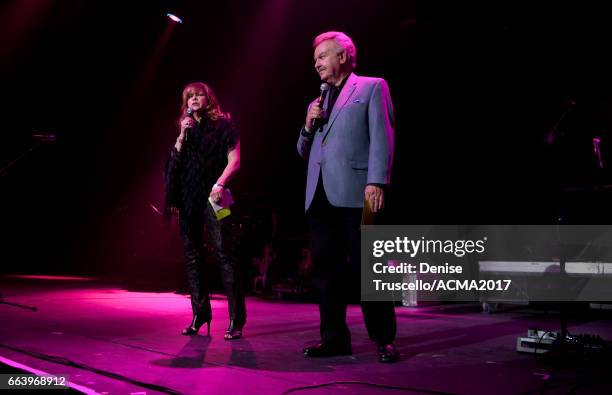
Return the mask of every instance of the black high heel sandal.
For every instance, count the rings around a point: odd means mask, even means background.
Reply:
[[[239,328],[232,319],[228,328],[224,336],[225,341],[226,340],[236,340],[241,338],[242,336],[242,324]]]
[[[182,335],[193,335],[197,334],[202,325],[205,323],[207,324],[207,330],[208,328],[207,334],[209,337],[210,333],[210,325],[211,319],[208,319],[208,321],[201,319],[198,315],[194,315],[193,318],[191,325],[187,327],[182,330]]]

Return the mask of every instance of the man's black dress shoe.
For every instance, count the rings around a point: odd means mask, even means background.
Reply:
[[[304,356],[314,358],[320,358],[337,356],[346,355],[352,355],[352,350],[351,345],[331,343],[322,343],[317,345],[304,348],[303,350]]]
[[[390,343],[382,344],[378,344],[378,351],[379,361],[385,363],[391,363],[399,361],[399,353],[394,343],[392,342]]]

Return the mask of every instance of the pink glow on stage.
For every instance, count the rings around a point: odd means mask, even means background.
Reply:
[[[0,363],[2,363],[17,369],[23,370],[31,374],[39,376],[50,376],[51,374],[46,372],[20,363],[4,357],[0,356]],[[67,385],[68,387],[87,395],[95,395],[99,393],[87,387],[72,383],[69,382]]]
[[[166,16],[167,16],[173,21],[179,23],[183,23],[182,19],[175,15],[171,13],[167,13]]]
[[[30,279],[52,281],[95,281],[97,278],[89,277],[65,276],[38,275],[20,275],[7,275],[2,277],[8,278],[23,279]]]

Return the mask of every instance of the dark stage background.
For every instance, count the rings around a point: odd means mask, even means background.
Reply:
[[[607,150],[612,119],[612,70],[607,50],[612,31],[603,11],[571,3],[567,5],[502,2],[451,6],[433,2],[420,2],[417,46],[417,1],[156,1],[126,2],[28,0],[3,2],[0,9],[2,130],[0,151],[3,166],[33,146],[31,134],[54,134],[56,143],[40,145],[9,169],[1,179],[2,272],[65,273],[172,279],[182,276],[182,253],[176,224],[167,228],[161,222],[163,162],[177,135],[175,126],[181,89],[188,81],[208,81],[242,131],[242,169],[237,191],[247,256],[258,254],[264,241],[272,236],[271,215],[277,213],[276,239],[286,248],[287,263],[294,261],[306,239],[303,200],[305,164],[296,153],[295,144],[307,105],[318,93],[319,82],[313,68],[311,41],[316,34],[328,30],[343,30],[355,40],[358,53],[358,74],[384,77],[389,83],[396,111],[396,147],[390,222],[401,224],[438,223],[502,223],[606,222],[610,217],[604,185],[610,184]],[[601,137],[604,169],[597,168],[592,151],[592,137]],[[172,25],[164,15],[169,9],[185,17],[184,25]],[[568,113],[553,135],[549,133],[566,108]]]
[[[422,83],[416,96],[419,118],[416,134],[427,141],[437,135],[437,143],[429,146],[436,149],[439,166],[433,173],[428,166],[422,167],[427,179],[441,181],[432,188],[445,198],[444,215],[433,217],[445,223],[532,224],[559,223],[609,223],[612,218],[610,208],[610,131],[612,127],[612,61],[606,49],[612,36],[612,25],[604,7],[576,1],[562,3],[548,1],[540,2],[502,1],[498,2],[472,2],[465,4],[419,2],[419,67]],[[593,138],[599,138],[603,167],[599,167],[593,151]]]
[[[0,12],[2,46],[2,164],[7,163],[32,146],[31,134],[54,134],[57,142],[41,145],[11,167],[2,179],[2,272],[72,273],[165,279],[183,276],[182,252],[176,224],[165,227],[157,210],[163,208],[163,163],[177,136],[176,122],[183,85],[197,79],[211,84],[225,110],[231,113],[242,134],[242,171],[235,190],[240,207],[245,256],[261,253],[261,244],[272,237],[271,215],[276,213],[276,239],[288,248],[287,261],[296,261],[307,236],[303,209],[306,164],[298,157],[295,146],[308,103],[317,97],[320,83],[313,67],[311,42],[315,35],[326,30],[343,30],[353,37],[358,48],[358,73],[384,77],[389,81],[397,112],[398,145],[408,146],[415,68],[416,8],[414,1],[379,2],[267,1],[143,1],[137,2],[25,0],[4,2]],[[400,167],[404,155],[398,155],[394,177],[398,198],[403,187]],[[168,10],[184,17],[185,24],[177,25],[164,16]]]

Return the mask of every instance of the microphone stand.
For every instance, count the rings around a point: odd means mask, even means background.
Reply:
[[[556,212],[557,214],[556,223],[559,240],[559,252],[560,274],[564,281],[567,277],[567,273],[565,268],[566,264],[566,247],[564,241],[561,236],[560,228],[565,219],[562,207],[561,185],[557,185],[557,208]],[[565,102],[564,109],[560,117],[553,126],[547,138],[547,143],[551,146],[556,143],[559,138],[563,137],[564,133],[559,133],[559,127],[570,111],[575,108],[576,102],[568,98]],[[567,321],[566,302],[561,300],[559,304],[560,326],[560,335],[557,339],[557,346],[563,355],[567,350]],[[561,182],[559,177],[558,182]]]
[[[561,124],[571,110],[572,111],[575,107],[577,103],[573,100],[569,99],[565,101],[564,110],[560,117],[551,129],[546,138],[548,145],[552,145],[558,138],[563,136],[563,133],[559,133],[559,128]]]
[[[36,144],[36,145],[31,146],[25,151],[16,158],[9,162],[3,167],[0,170],[0,177],[3,177],[7,175],[9,170],[16,164],[20,161],[26,157],[37,148],[41,145],[40,144]]]
[[[45,144],[51,144],[55,143],[56,139],[55,135],[49,134],[33,134],[31,137],[35,143],[29,147],[21,154],[11,161],[10,161],[4,166],[0,170],[0,177],[3,177],[7,175],[9,170],[39,147]]]
[[[564,362],[568,362],[575,358],[576,346],[572,343],[576,340],[570,339],[570,334],[568,330],[568,318],[571,311],[568,307],[569,301],[559,301],[559,314],[560,326],[558,336],[554,343],[554,353],[551,353],[554,358],[561,358]],[[559,253],[560,275],[561,279],[565,282],[568,278],[568,274],[566,267],[569,253],[567,240],[562,235],[561,228],[566,221],[563,203],[561,184],[557,186],[557,218],[555,219],[559,244]],[[550,145],[554,144],[558,138],[562,137],[566,134],[559,131],[559,127],[570,111],[575,110],[576,102],[568,98],[565,102],[565,107],[560,117],[554,125],[546,138],[546,142]],[[604,169],[604,165],[601,155],[600,145],[601,139],[597,137],[592,138],[593,148],[593,152],[597,161],[597,165],[600,171]]]

